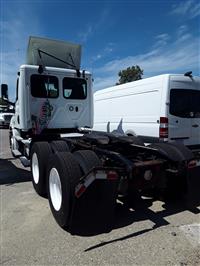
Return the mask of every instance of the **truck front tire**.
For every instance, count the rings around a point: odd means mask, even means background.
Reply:
[[[50,146],[48,142],[35,142],[32,147],[30,156],[31,164],[32,180],[33,186],[36,192],[41,196],[46,196],[47,192],[46,187],[46,172],[48,160],[49,155],[52,153]]]
[[[11,128],[10,128],[9,133],[9,141],[11,153],[14,158],[15,158],[19,157],[15,155],[13,151],[16,150],[20,149],[19,148],[19,145],[13,133],[13,129]]]

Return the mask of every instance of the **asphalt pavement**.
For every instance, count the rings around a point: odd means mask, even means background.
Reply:
[[[7,265],[121,265],[153,265],[157,266],[168,265],[200,265],[200,169],[196,169],[191,172],[189,178],[189,194],[185,202],[175,202],[171,204],[167,204],[161,201],[149,202],[138,206],[134,209],[129,209],[120,203],[117,204],[115,222],[112,230],[108,233],[102,233],[91,236],[74,236],[65,231],[58,226],[53,217],[50,210],[48,200],[37,195],[34,190],[31,181],[30,169],[23,167],[18,159],[14,159],[9,151],[8,130],[4,129],[0,129],[0,243],[0,265]]]

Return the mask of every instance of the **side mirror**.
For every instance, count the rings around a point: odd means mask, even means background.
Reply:
[[[15,106],[15,103],[9,101],[8,98],[8,85],[6,84],[1,84],[1,95],[0,99],[2,99],[2,101],[6,104],[8,104],[12,106]]]
[[[1,97],[4,99],[8,99],[8,85],[6,84],[1,84]]]

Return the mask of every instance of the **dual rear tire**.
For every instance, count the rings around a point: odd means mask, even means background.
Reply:
[[[59,152],[69,151],[69,148],[66,142],[62,140],[57,140],[50,142],[51,143],[45,141],[35,142],[32,147],[31,150],[30,156],[31,164],[32,180],[33,186],[36,192],[41,196],[42,196],[46,197],[47,193],[47,189],[46,178],[48,162],[49,156],[54,153]]]
[[[33,144],[31,151],[31,159],[32,181],[35,191],[41,196],[48,196],[49,202],[50,207],[53,215],[56,221],[62,228],[67,229],[69,228],[71,214],[73,207],[75,196],[75,188],[79,181],[82,175],[84,175],[94,167],[101,166],[101,161],[94,152],[89,150],[85,150],[77,151],[73,154],[65,150],[68,149],[59,143],[55,141],[53,145],[46,142],[37,142]]]
[[[38,142],[34,143],[31,149],[30,160],[31,158],[31,164],[32,180],[33,186],[35,190],[40,196],[44,196],[45,197],[47,193],[46,186],[46,171],[48,163],[48,157],[52,152],[51,148],[48,142]]]
[[[70,152],[59,152],[52,155],[49,161],[48,169],[47,171],[48,197],[51,210],[56,221],[63,229],[68,229],[70,220],[70,216],[72,209],[75,195],[74,194],[75,188],[81,176],[81,170],[78,163]]]
[[[51,210],[56,221],[62,228],[66,230],[70,228],[70,220],[73,209],[75,198],[75,188],[79,182],[80,178],[96,166],[101,166],[101,161],[93,151],[87,150],[82,150],[76,152],[73,154],[69,152],[59,152],[52,155],[49,161],[48,169],[47,171],[48,197]]]

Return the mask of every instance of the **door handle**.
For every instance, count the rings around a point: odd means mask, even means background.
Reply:
[[[194,125],[191,126],[195,128],[199,127],[199,125],[198,124],[194,124]]]

